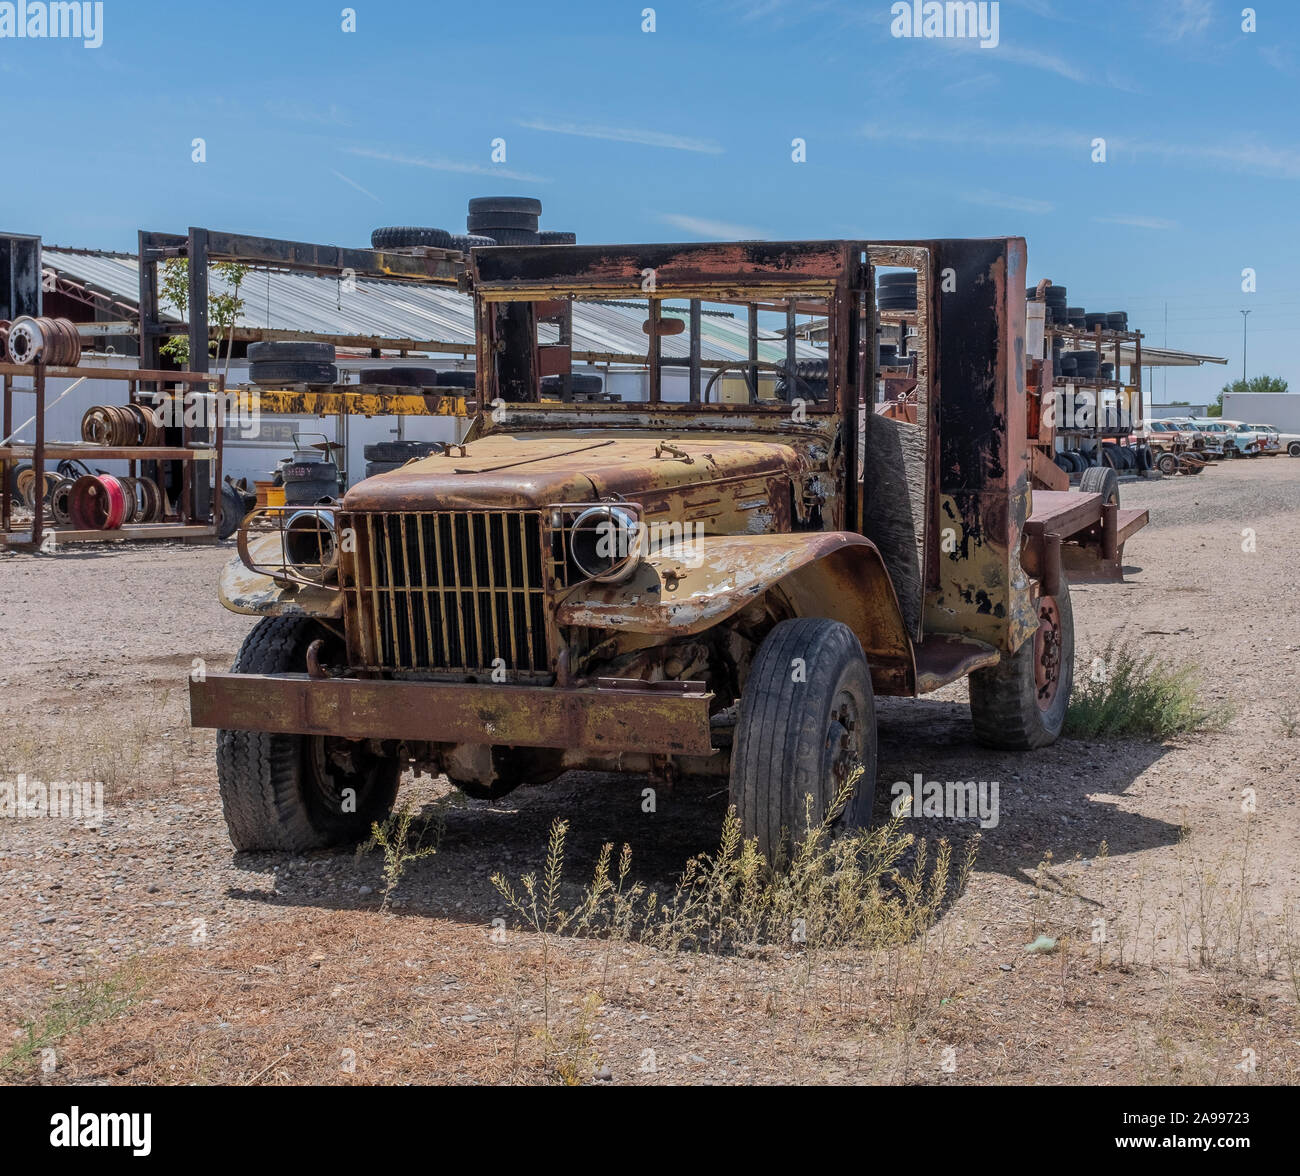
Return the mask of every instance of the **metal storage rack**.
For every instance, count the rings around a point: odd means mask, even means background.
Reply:
[[[46,389],[48,378],[90,379],[126,382],[129,403],[143,403],[139,398],[140,384],[181,385],[187,389],[185,400],[189,401],[192,387],[213,384],[213,377],[205,372],[183,371],[96,369],[2,363],[0,368],[3,384],[0,438],[9,438],[13,432],[13,396],[16,391],[35,392],[34,443],[0,444],[0,546],[40,546],[46,533],[44,509],[39,501],[35,504],[30,531],[15,531],[9,466],[21,460],[31,460],[39,493],[43,493],[45,467],[47,460],[126,460],[132,477],[136,476],[139,463],[154,463],[156,474],[163,462],[182,462],[182,489],[175,517],[161,522],[129,524],[114,530],[49,529],[59,542],[106,541],[141,538],[215,538],[218,531],[220,494],[216,495],[210,517],[202,520],[194,509],[196,479],[194,462],[214,462],[213,483],[220,488],[222,475],[224,377],[216,377],[216,415],[212,438],[197,441],[189,424],[181,425],[181,446],[105,446],[84,442],[47,441],[45,434]],[[14,377],[31,377],[32,388],[14,388]]]

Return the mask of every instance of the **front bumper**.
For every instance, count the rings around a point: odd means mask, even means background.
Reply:
[[[595,686],[573,687],[497,685],[335,678],[314,679],[304,674],[206,674],[204,681],[190,681],[191,724],[196,727],[415,742],[460,743],[576,749],[600,753],[637,752],[655,754],[708,755],[713,752],[709,720],[712,696],[700,682],[650,683],[604,678]]]

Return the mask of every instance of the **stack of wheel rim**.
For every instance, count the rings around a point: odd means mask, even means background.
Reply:
[[[81,355],[81,342],[76,326],[70,320],[59,318],[20,316],[9,324],[5,345],[11,363],[25,365],[40,363],[48,366],[73,367],[78,365]]]
[[[880,311],[914,311],[917,307],[917,275],[915,271],[900,271],[881,274],[877,282],[877,306]]]
[[[82,440],[94,444],[113,447],[124,447],[140,445],[153,446],[163,444],[164,431],[153,413],[143,405],[130,404],[123,406],[92,406],[83,416],[81,427]]]
[[[539,220],[542,209],[540,201],[530,197],[492,196],[472,198],[469,202],[467,229],[470,234],[489,238],[498,245],[521,245],[540,244]]]

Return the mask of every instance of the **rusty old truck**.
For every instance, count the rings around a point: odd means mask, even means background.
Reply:
[[[1058,738],[1071,695],[1075,649],[1068,579],[1119,579],[1124,540],[1146,521],[1146,512],[1120,510],[1117,495],[1040,489],[1030,467],[1041,359],[1026,353],[1025,241],[1023,239],[497,247],[475,250],[466,277],[477,309],[477,414],[462,443],[354,485],[336,505],[258,510],[245,520],[221,590],[225,607],[259,617],[229,674],[210,673],[190,683],[193,724],[217,729],[217,767],[225,814],[236,848],[298,850],[357,841],[390,811],[404,769],[444,774],[470,796],[492,798],[580,767],[654,778],[725,778],[747,835],[775,854],[812,819],[856,826],[871,821],[876,779],[875,695],[919,696],[966,677],[974,737],[1002,749],[1038,748]],[[641,309],[646,355],[608,367],[604,382],[574,368],[574,304]],[[885,404],[876,339],[889,322],[900,328],[888,361],[908,394]],[[915,273],[915,309],[877,295],[877,273]],[[744,362],[719,360],[708,339],[718,330],[749,343]]]

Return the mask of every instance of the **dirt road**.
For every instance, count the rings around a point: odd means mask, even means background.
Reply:
[[[915,778],[998,782],[998,823],[983,830],[971,882],[924,939],[878,952],[812,954],[786,945],[742,956],[671,955],[617,940],[539,937],[508,917],[490,876],[540,869],[552,820],[567,817],[566,894],[587,879],[603,842],[630,843],[635,878],[667,887],[690,855],[714,848],[727,799],[716,787],[682,787],[644,813],[640,782],[576,773],[549,787],[450,809],[438,853],[409,867],[388,913],[380,911],[381,858],[326,853],[294,858],[232,854],[219,810],[210,733],[188,729],[184,678],[196,660],[224,669],[250,625],[219,607],[213,586],[231,548],[77,547],[54,556],[0,555],[0,779],[103,781],[106,816],[98,830],[70,820],[1,818],[0,1044],[26,1023],[58,1040],[49,1053],[9,1060],[0,1081],[223,1082],[549,1081],[574,1076],[613,1082],[1295,1082],[1300,1076],[1297,1005],[1300,970],[1300,587],[1300,461],[1278,458],[1220,464],[1199,477],[1124,484],[1123,505],[1150,507],[1153,524],[1129,543],[1127,583],[1074,589],[1080,675],[1118,634],[1175,661],[1201,664],[1206,695],[1227,719],[1221,730],[1167,744],[1068,740],[1024,756],[992,752],[974,744],[962,685],[920,702],[881,699],[877,815],[886,816],[892,783]],[[963,846],[980,830],[976,821],[911,818],[910,832]],[[78,981],[124,984],[133,1003],[118,1011]],[[416,808],[434,803],[447,787],[424,778],[403,789]],[[73,1003],[86,1028],[59,1035],[50,1026]],[[1023,950],[1040,932],[1059,941],[1051,954]]]

